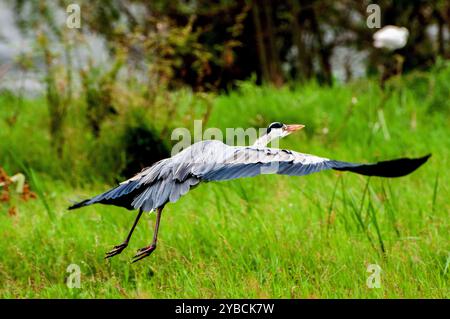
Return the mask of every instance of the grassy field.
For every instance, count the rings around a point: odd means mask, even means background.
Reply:
[[[306,124],[306,130],[282,140],[281,147],[347,161],[373,161],[404,156],[433,155],[427,164],[409,176],[397,179],[370,178],[331,171],[302,177],[268,176],[202,185],[174,204],[168,205],[163,213],[158,248],[150,257],[136,264],[129,263],[136,250],[150,244],[155,214],[144,216],[127,250],[111,260],[103,260],[104,253],[123,241],[136,214],[119,208],[98,205],[75,211],[66,211],[71,201],[92,196],[114,185],[96,178],[83,153],[79,152],[81,140],[87,140],[78,119],[82,106],[70,109],[66,162],[58,162],[51,154],[47,130],[48,122],[46,107],[42,99],[24,101],[16,125],[8,126],[5,120],[14,109],[7,97],[0,97],[0,164],[11,174],[20,169],[21,162],[34,172],[34,191],[42,192],[38,199],[25,202],[14,196],[11,203],[17,207],[17,215],[9,216],[7,204],[0,205],[0,296],[4,298],[202,298],[450,298],[450,254],[449,123],[450,71],[397,79],[384,93],[371,80],[330,88],[321,88],[313,84],[292,88],[275,89],[243,83],[239,90],[215,97],[208,127],[237,127],[264,126],[274,120]],[[66,286],[67,266],[77,263],[81,270],[81,288],[70,289]],[[381,266],[381,287],[370,289],[366,283],[370,263]],[[104,133],[113,131],[115,127],[106,127]]]

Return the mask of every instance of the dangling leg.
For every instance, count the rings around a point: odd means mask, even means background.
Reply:
[[[140,209],[136,219],[127,237],[123,243],[116,246],[110,251],[106,253],[105,259],[108,258],[110,258],[121,253],[128,245],[129,241],[136,226],[144,210]]]
[[[156,249],[158,233],[160,223],[161,213],[164,207],[161,207],[156,210],[156,221],[154,231],[153,240],[150,246],[139,249],[137,253],[133,258],[133,259],[132,263],[136,262],[148,256]]]

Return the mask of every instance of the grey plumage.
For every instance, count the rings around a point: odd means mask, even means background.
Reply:
[[[202,141],[196,143],[170,158],[160,161],[109,191],[95,197],[72,206],[71,209],[96,203],[111,204],[133,209],[141,209],[145,211],[150,211],[163,206],[168,202],[174,202],[201,182],[220,181],[246,177],[252,177],[262,174],[276,174],[296,176],[305,175],[329,169],[346,170],[365,175],[391,177],[407,175],[426,161],[428,157],[417,159],[403,159],[372,164],[360,164],[337,161],[292,151],[265,147],[261,148],[251,146],[235,147],[229,146],[219,141]]]

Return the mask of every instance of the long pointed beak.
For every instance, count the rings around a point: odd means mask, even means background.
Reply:
[[[286,125],[286,130],[291,133],[302,129],[306,126],[305,125],[297,124],[294,124],[290,125]]]

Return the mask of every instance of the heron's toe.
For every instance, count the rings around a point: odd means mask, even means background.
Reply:
[[[144,258],[149,256],[156,248],[156,245],[150,245],[150,246],[142,248],[138,250],[136,255],[133,258],[132,263],[134,263]]]
[[[124,243],[117,245],[110,251],[105,254],[105,259],[110,258],[121,253],[128,245],[128,243],[124,242]]]

